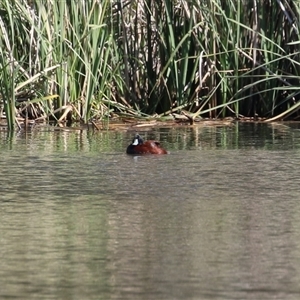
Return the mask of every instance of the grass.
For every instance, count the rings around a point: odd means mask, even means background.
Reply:
[[[258,117],[273,120],[290,118],[298,119],[299,103],[300,71],[299,60],[300,50],[299,35],[300,7],[296,0],[275,1],[272,5],[267,1],[243,1],[233,0],[191,1],[155,0],[133,1],[49,1],[2,0],[0,4],[0,104],[4,112],[0,117],[6,121],[7,127],[11,130],[19,128],[29,120],[53,121],[62,124],[78,121],[85,123],[108,120],[116,116],[123,118],[134,117],[144,118],[180,115],[191,118]]]

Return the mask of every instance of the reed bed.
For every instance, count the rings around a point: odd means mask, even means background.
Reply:
[[[298,118],[300,81],[299,51],[300,47],[299,36],[300,6],[298,1],[288,0],[227,0],[192,1],[176,0],[111,1],[103,0],[78,1],[26,0],[1,0],[0,5],[0,116],[10,130],[39,121],[54,121],[60,124],[77,121],[85,123],[109,120],[113,117],[126,118],[163,118],[181,116],[194,120],[202,118],[249,117],[270,120]]]

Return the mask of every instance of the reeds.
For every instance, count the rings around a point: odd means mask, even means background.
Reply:
[[[300,79],[299,58],[300,48],[298,27],[300,8],[296,1],[288,0],[276,1],[256,0],[250,1],[244,0],[180,1],[166,0],[122,1],[94,0],[88,1],[14,0],[3,0],[0,4],[0,85],[1,95],[0,102],[3,106],[8,127],[13,130],[20,119],[53,120],[59,122],[80,120],[85,123],[94,120],[108,119],[112,114],[135,117],[160,116],[184,113],[193,119],[197,117],[219,117],[232,116],[236,117],[297,118]]]

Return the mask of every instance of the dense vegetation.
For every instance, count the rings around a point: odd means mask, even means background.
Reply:
[[[229,116],[240,118],[244,116],[270,118],[297,118],[299,105],[300,70],[299,45],[300,3],[295,0],[205,0],[201,1],[167,0],[130,0],[126,1],[96,0],[83,1],[77,0],[56,1],[48,0],[0,0],[0,97],[1,118],[6,120],[8,128],[13,129],[25,119],[62,121],[66,119],[86,122],[117,116],[121,117],[178,116],[182,114],[193,119],[203,117],[215,118]]]

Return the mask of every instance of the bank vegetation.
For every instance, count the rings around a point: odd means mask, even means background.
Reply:
[[[58,1],[48,0],[1,0],[0,8],[0,121],[11,130],[39,122],[55,122],[59,124],[70,124],[78,121],[85,124],[116,119],[124,122],[135,119],[180,120],[198,121],[204,118],[219,119],[230,117],[237,119],[250,118],[270,121],[275,120],[298,119],[300,82],[300,44],[299,40],[300,6],[297,0],[205,0],[201,1],[167,0],[124,0],[91,0],[87,1],[75,0]]]

